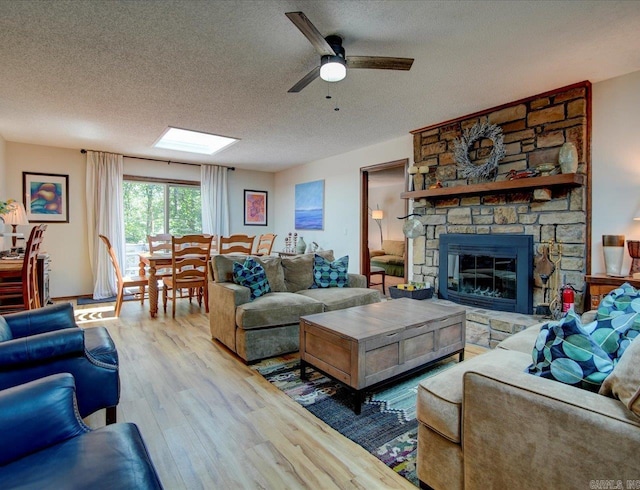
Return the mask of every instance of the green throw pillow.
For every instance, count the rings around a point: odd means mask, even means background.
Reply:
[[[233,267],[233,281],[237,284],[250,288],[250,299],[251,301],[272,291],[271,290],[266,274],[265,270],[262,265],[249,256],[244,263],[234,262]]]
[[[547,323],[541,327],[532,352],[533,364],[528,368],[528,372],[535,375],[593,391],[597,391],[605,379],[613,371],[614,363],[607,353],[589,334],[582,326],[579,318],[573,311],[569,311],[566,316],[559,321]],[[593,330],[591,323],[587,328]]]
[[[342,257],[332,262],[316,254],[314,258],[314,269],[313,267],[314,282],[311,288],[348,287],[348,256]]]

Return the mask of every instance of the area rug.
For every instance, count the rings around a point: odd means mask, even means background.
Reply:
[[[112,297],[99,299],[94,299],[90,297],[81,297],[77,298],[77,304],[80,305],[98,304],[111,302],[115,302],[117,297],[113,295]],[[133,300],[135,295],[129,295],[127,293],[124,297],[124,301]]]
[[[353,393],[342,384],[327,377],[312,368],[307,368],[308,381],[301,380],[298,353],[264,360],[251,366],[269,381],[320,419],[348,438],[360,445],[414,485],[419,486],[416,469],[417,433],[416,408],[417,387],[420,381],[456,364],[456,360],[452,357],[436,363],[429,369],[392,385],[383,390],[366,394],[360,415],[356,415],[353,410]]]

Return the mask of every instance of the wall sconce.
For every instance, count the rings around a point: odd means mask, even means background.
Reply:
[[[19,202],[14,201],[5,213],[0,216],[5,223],[12,226],[12,233],[1,233],[0,235],[5,237],[10,236],[12,237],[12,247],[16,247],[17,238],[22,238],[25,236],[21,233],[17,233],[17,225],[28,225],[29,223],[27,219],[26,212],[23,204]]]
[[[372,214],[371,215],[373,220],[375,220],[378,225],[380,233],[380,237],[381,249],[382,247],[383,238],[381,226],[381,222],[384,217],[384,213],[383,210],[377,209],[376,210],[372,210]]]

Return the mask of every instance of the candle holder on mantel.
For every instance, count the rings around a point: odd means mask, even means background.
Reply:
[[[636,279],[640,279],[640,241],[634,240],[627,240],[627,246],[629,254],[632,259],[631,267],[629,275],[633,276],[635,280]]]

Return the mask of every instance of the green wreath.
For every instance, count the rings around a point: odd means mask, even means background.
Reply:
[[[496,177],[497,173],[498,163],[505,155],[504,140],[502,130],[499,126],[483,121],[476,124],[463,132],[462,136],[454,141],[454,157],[458,165],[461,177],[466,178],[480,178],[488,180]],[[487,160],[484,164],[480,165],[473,163],[469,158],[469,151],[475,142],[484,138],[492,140],[493,144],[493,148]]]

